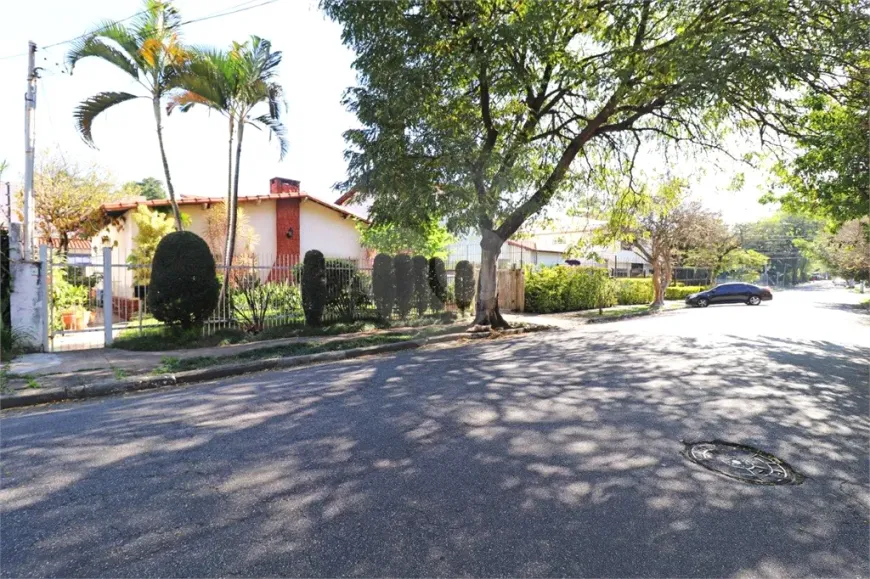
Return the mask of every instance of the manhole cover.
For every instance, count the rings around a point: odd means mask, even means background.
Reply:
[[[719,441],[687,443],[685,453],[688,459],[708,469],[729,477],[754,484],[771,485],[800,484],[805,479],[784,461],[766,452],[749,446]]]

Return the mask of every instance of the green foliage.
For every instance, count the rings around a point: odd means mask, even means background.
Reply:
[[[428,281],[428,260],[423,256],[418,255],[413,257],[412,262],[413,288],[414,297],[413,298],[413,303],[418,315],[420,316],[424,315],[429,306],[431,299],[431,294]]]
[[[455,294],[454,298],[457,306],[464,316],[466,311],[471,305],[475,294],[474,273],[473,265],[469,261],[463,260],[455,264],[455,277],[454,288]]]
[[[148,306],[155,318],[171,326],[177,326],[184,330],[201,325],[214,310],[218,302],[219,284],[216,274],[214,259],[207,245],[203,239],[191,232],[174,232],[164,236],[157,246],[152,263],[151,280],[147,294]]]
[[[435,256],[443,258],[447,256],[446,247],[456,240],[441,223],[434,219],[417,227],[403,227],[391,224],[371,225],[360,223],[357,227],[360,233],[360,242],[362,246],[380,252],[394,254],[401,252],[411,252],[429,257]]]
[[[616,303],[616,296],[613,285],[606,269],[558,265],[553,267],[531,268],[527,270],[525,284],[525,310],[534,313],[546,313],[582,310],[609,307]]]
[[[389,319],[392,313],[396,297],[396,284],[393,263],[393,259],[389,254],[381,253],[375,257],[373,265],[373,282],[372,286],[375,304],[379,314],[384,319]]]
[[[139,205],[131,215],[139,230],[133,240],[133,247],[126,260],[129,266],[133,271],[133,285],[148,285],[150,281],[150,268],[157,246],[161,240],[175,229],[174,221],[166,214],[156,211],[144,205]],[[183,221],[189,222],[189,218],[184,217]]]
[[[447,278],[445,265],[442,259],[437,257],[431,257],[428,262],[428,282],[431,292],[432,299],[431,306],[434,311],[438,311],[442,310],[447,302]]]
[[[703,286],[669,286],[666,291],[665,296],[666,300],[683,300],[690,295],[703,291],[707,288]]]
[[[856,78],[847,84],[848,98],[838,102],[829,96],[811,95],[802,102],[807,109],[801,119],[801,134],[796,140],[798,154],[794,159],[780,163],[774,168],[780,182],[775,190],[765,197],[764,201],[781,203],[785,210],[834,220],[838,224],[867,215],[870,196],[870,121],[866,99],[866,80],[862,82]]]
[[[452,232],[478,229],[492,252],[553,200],[585,196],[590,167],[632,167],[637,149],[654,141],[681,141],[696,147],[722,146],[729,129],[759,129],[763,135],[792,132],[796,97],[805,85],[822,86],[836,94],[841,71],[856,72],[860,64],[857,55],[866,45],[870,19],[860,2],[797,2],[793,0],[767,0],[762,10],[749,7],[745,0],[650,2],[620,2],[528,0],[520,2],[481,0],[470,2],[321,0],[326,14],[342,26],[344,43],[353,51],[359,85],[348,90],[345,102],[357,116],[359,127],[346,131],[348,179],[343,186],[372,201],[370,214],[376,222],[416,227],[442,217]],[[496,288],[492,278],[481,288]]]
[[[414,294],[414,281],[412,261],[411,255],[403,254],[399,254],[394,257],[393,261],[396,286],[396,307],[401,318],[405,318],[410,313]]]
[[[650,279],[634,279],[627,278],[623,279],[615,279],[617,304],[622,305],[639,305],[648,304],[653,301],[654,295],[652,283]]]
[[[368,294],[367,290],[370,285],[370,280],[365,280],[363,275],[357,269],[356,263],[347,260],[337,259],[327,259],[326,264],[326,289],[327,293],[326,306],[327,310],[343,321],[348,322],[352,321],[357,315],[358,310],[369,304]]]
[[[153,177],[147,177],[140,182],[132,181],[125,183],[122,187],[122,191],[125,197],[131,197],[142,196],[149,200],[154,200],[165,199],[167,195],[162,181]]]
[[[326,263],[323,254],[317,250],[310,250],[304,255],[301,282],[302,304],[307,326],[321,326],[323,313],[327,300]]]

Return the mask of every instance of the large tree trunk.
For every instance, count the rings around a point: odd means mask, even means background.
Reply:
[[[475,306],[476,314],[474,322],[474,326],[488,326],[494,329],[502,329],[510,327],[501,315],[498,306],[498,293],[497,262],[501,247],[504,242],[492,231],[484,231],[481,243],[481,267],[479,272],[476,302]]]
[[[236,238],[236,231],[238,200],[238,192],[240,169],[240,159],[242,147],[244,121],[240,119],[238,124],[236,148],[235,171],[233,187],[228,208],[227,233],[224,260],[224,277],[219,300],[219,304],[224,304],[226,298],[231,277],[231,269],[233,261]]]
[[[154,97],[152,102],[155,120],[157,128],[157,133],[161,156],[168,193],[176,225],[176,231],[183,231],[183,226],[179,209],[176,200],[165,150],[162,132],[162,119],[160,101],[159,97]]]

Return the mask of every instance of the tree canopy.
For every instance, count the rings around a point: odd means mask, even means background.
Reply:
[[[403,227],[391,224],[386,224],[369,226],[364,224],[359,224],[360,240],[363,247],[382,253],[394,254],[402,252],[407,252],[428,257],[439,257],[443,259],[447,257],[447,248],[455,239],[443,225],[434,220],[418,228]]]
[[[494,263],[502,244],[557,195],[571,194],[601,159],[614,158],[629,166],[644,140],[659,139],[717,147],[725,128],[758,128],[762,136],[795,131],[794,90],[805,86],[834,95],[842,73],[852,73],[857,65],[848,57],[866,43],[868,18],[856,0],[771,0],[760,4],[741,0],[581,0],[573,2],[518,0],[359,2],[348,0],[321,0],[327,14],[343,26],[343,41],[357,53],[355,65],[361,82],[347,91],[346,102],[362,126],[347,132],[349,181],[343,185],[371,198],[374,222],[418,224],[441,215],[452,230],[479,229],[483,252],[477,323],[498,322]]]
[[[167,194],[162,182],[154,177],[147,177],[140,181],[132,181],[125,183],[122,187],[122,191],[125,196],[142,196],[149,200],[165,199]]]
[[[34,173],[34,203],[35,225],[39,235],[44,239],[57,238],[62,252],[67,252],[70,238],[77,236],[83,239],[90,239],[105,225],[104,216],[99,209],[101,205],[120,196],[106,171],[96,166],[84,167],[66,160],[58,151],[42,155]],[[17,193],[19,207],[23,207],[23,190]]]
[[[867,106],[868,83],[856,79],[849,84],[848,97],[842,104],[827,95],[814,95],[807,98],[804,103],[808,110],[801,120],[802,134],[796,138],[797,154],[793,159],[779,163],[775,168],[779,181],[775,191],[765,197],[765,201],[779,201],[786,210],[830,219],[836,224],[866,216],[870,207],[870,116]]]

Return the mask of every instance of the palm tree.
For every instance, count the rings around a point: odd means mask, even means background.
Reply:
[[[278,139],[281,159],[286,155],[288,145],[285,128],[281,121],[281,109],[286,107],[281,86],[275,79],[282,56],[280,51],[273,52],[269,41],[253,36],[244,43],[234,43],[231,51],[197,50],[176,83],[181,89],[170,98],[169,111],[178,106],[183,112],[197,104],[202,104],[225,115],[229,122],[227,195],[227,232],[224,259],[224,277],[219,303],[224,303],[228,286],[236,241],[240,164],[244,130],[247,125],[260,129],[265,128]],[[267,104],[267,112],[254,116],[261,104]],[[235,161],[233,161],[233,147],[235,143]]]
[[[167,187],[177,230],[184,229],[176,200],[163,140],[161,101],[174,86],[180,70],[187,58],[187,51],[180,42],[178,31],[181,23],[180,15],[170,2],[159,0],[147,0],[143,11],[139,13],[128,28],[114,21],[102,24],[76,41],[67,55],[67,63],[71,71],[79,60],[88,57],[96,57],[112,64],[129,75],[148,92],[148,97],[124,92],[101,92],[82,102],[76,109],[74,113],[78,129],[86,143],[93,147],[92,123],[99,114],[116,105],[136,98],[150,98],[157,131],[158,140]]]

